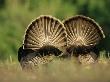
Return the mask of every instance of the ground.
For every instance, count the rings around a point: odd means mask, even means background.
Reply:
[[[78,64],[78,62],[72,58],[71,59],[67,59],[63,60],[56,59],[47,65],[40,66],[40,68],[33,71],[23,71],[20,66],[18,62],[11,62],[5,61],[7,62],[1,62],[0,65],[0,82],[31,82],[29,81],[34,82],[74,82],[72,81],[79,82],[110,82],[110,77],[109,79],[110,73],[110,60],[108,59],[100,58],[97,63],[90,65],[84,65]]]

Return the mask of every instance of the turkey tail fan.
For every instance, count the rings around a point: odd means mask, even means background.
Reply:
[[[100,41],[104,38],[105,38],[105,36],[100,26],[92,19],[91,18],[80,15],[73,17],[68,19],[63,22],[66,29],[67,35],[67,46],[68,46],[67,50],[68,52],[72,52],[76,54],[85,53],[91,52],[90,51],[91,49],[98,44],[99,44]]]
[[[26,31],[24,42],[24,49],[31,49],[35,51],[37,50],[39,52],[44,54],[45,53],[54,53],[55,55],[59,55],[64,49],[66,46],[66,34],[63,24],[57,19],[51,16],[40,16],[29,25]]]

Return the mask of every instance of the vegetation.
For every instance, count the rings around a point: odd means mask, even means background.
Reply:
[[[110,48],[109,44],[110,38],[109,33],[110,35],[110,27],[109,29],[110,23],[110,14],[109,16],[110,10],[110,0],[0,0],[0,62],[0,73],[3,75],[0,75],[0,81],[3,82],[15,82],[20,81],[22,82],[27,81],[25,82],[32,81],[39,81],[37,82],[44,81],[64,81],[73,81],[78,82],[87,81],[94,82],[92,81],[109,82],[110,80],[109,78],[110,74],[110,70],[109,59],[105,59],[105,54],[109,55]],[[77,64],[73,63],[72,64],[73,60],[67,61],[69,60],[64,60],[62,61],[56,60],[53,62],[46,68],[41,69],[33,74],[30,73],[28,77],[27,75],[26,77],[27,73],[21,71],[21,69],[17,61],[17,53],[18,49],[21,45],[24,38],[24,36],[25,30],[30,22],[34,19],[40,15],[51,15],[60,19],[60,20],[64,20],[66,18],[77,15],[79,14],[87,16],[88,16],[96,20],[100,25],[104,31],[104,32],[106,36],[105,40],[103,41],[103,45],[101,45],[103,49],[103,51],[101,51],[101,56],[99,63],[96,64],[91,66],[80,66]]]
[[[34,82],[74,82],[72,81],[79,82],[109,82],[110,80],[109,75],[110,77],[110,60],[105,59],[101,60],[99,60],[99,62],[95,64],[91,65],[79,65],[78,62],[77,62],[72,58],[73,59],[65,60],[59,60],[57,59],[52,62],[47,64],[48,65],[44,65],[39,68],[34,70],[35,71],[28,71],[28,73],[25,69],[25,71],[22,71],[18,63],[14,62],[10,62],[0,63],[0,73],[1,73],[0,77],[0,81],[3,82],[31,82],[29,81]]]
[[[110,10],[110,4],[109,6],[110,0],[98,0],[100,1],[92,0],[54,0],[56,1],[50,0],[0,0],[0,60],[6,60],[10,58],[10,57],[14,60],[16,60],[17,56],[17,51],[18,49],[21,45],[24,38],[24,36],[25,30],[30,22],[34,19],[40,15],[51,15],[60,19],[60,20],[64,20],[66,18],[76,15],[80,14],[91,17],[92,18],[96,20],[100,25],[103,29],[106,35],[106,39],[104,43],[103,47],[106,52],[110,51],[110,46],[108,45],[110,40],[110,35],[109,37],[110,29],[109,27],[110,23],[110,14],[109,16]]]

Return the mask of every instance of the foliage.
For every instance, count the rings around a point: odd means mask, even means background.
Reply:
[[[110,10],[110,4],[109,6],[110,0],[98,0],[100,1],[94,0],[53,0],[55,1],[51,0],[0,0],[0,60],[5,60],[10,58],[11,56],[15,61],[17,57],[17,51],[18,49],[21,45],[24,38],[24,36],[25,30],[29,23],[34,19],[40,15],[51,15],[56,17],[60,19],[60,20],[64,20],[66,18],[79,14],[85,15],[90,17],[96,20],[104,30],[107,37],[107,38],[104,43],[105,44],[104,47],[107,51],[110,51],[110,49],[109,44],[108,46],[110,40],[109,36],[110,30],[109,25],[110,27],[110,14],[109,16]]]
[[[104,59],[100,59],[100,61],[99,62],[92,65],[83,65],[79,64],[72,58],[73,59],[65,60],[61,60],[57,59],[52,62],[47,64],[48,65],[43,65],[37,69],[36,69],[33,71],[28,71],[26,70],[22,71],[18,63],[16,62],[7,62],[9,61],[5,62],[1,62],[0,65],[0,73],[3,75],[0,75],[0,81],[3,82],[74,82],[72,81],[79,82],[109,82],[110,80],[109,75],[110,77],[110,60]]]

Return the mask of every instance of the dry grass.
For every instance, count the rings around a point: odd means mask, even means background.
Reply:
[[[12,63],[6,62],[1,62],[0,65],[0,82],[74,82],[72,81],[77,82],[110,82],[110,60],[108,59],[100,59],[98,62],[98,63],[91,65],[81,65],[77,63],[74,59],[65,60],[61,60],[57,59],[47,65],[41,66],[40,68],[35,70],[34,72],[30,71],[22,71],[20,67],[19,63],[15,62],[10,62]]]

